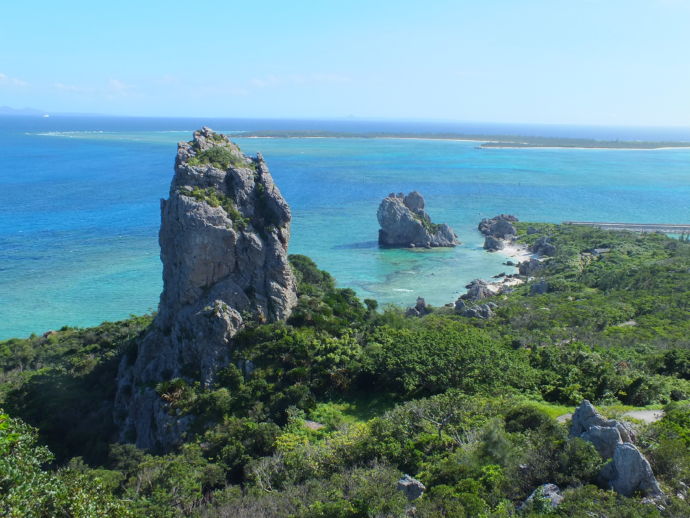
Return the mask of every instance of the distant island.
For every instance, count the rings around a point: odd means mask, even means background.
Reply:
[[[478,147],[483,149],[498,148],[558,148],[581,149],[628,149],[647,150],[673,148],[690,148],[690,142],[675,141],[604,140],[573,138],[503,135],[491,135],[448,133],[404,133],[366,132],[360,133],[308,130],[263,130],[257,131],[238,132],[235,136],[249,138],[363,138],[374,139],[378,138],[401,139],[458,140],[481,142]]]

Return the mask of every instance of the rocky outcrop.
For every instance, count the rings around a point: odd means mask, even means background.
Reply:
[[[467,290],[466,294],[462,295],[460,298],[464,300],[475,301],[481,300],[495,295],[496,293],[489,287],[489,283],[483,280],[479,279],[475,279],[466,286]]]
[[[459,315],[472,318],[488,319],[494,316],[494,309],[498,306],[492,302],[472,306],[467,304],[461,297],[454,303],[454,312]]]
[[[602,457],[612,459],[602,469],[599,475],[600,482],[604,485],[625,496],[631,496],[638,491],[648,497],[657,497],[663,494],[656,480],[649,463],[638,449],[632,444],[633,436],[632,431],[624,424],[616,420],[605,418],[599,414],[589,401],[584,400],[574,413],[571,422],[570,437],[579,437],[592,443]]]
[[[540,499],[547,500],[551,508],[555,508],[562,503],[564,498],[558,486],[552,483],[548,483],[540,486],[532,492],[529,496],[518,508],[518,510],[529,509],[535,502],[535,500]]]
[[[549,285],[547,281],[543,279],[541,279],[531,284],[530,289],[530,296],[540,295],[545,294],[549,291]]]
[[[503,249],[505,245],[504,241],[500,239],[493,236],[486,236],[484,243],[483,248],[491,252],[497,251]]]
[[[536,240],[534,244],[530,247],[533,253],[539,255],[548,256],[552,256],[556,254],[557,249],[553,242],[552,238],[546,236],[542,236]]]
[[[492,218],[486,218],[482,219],[478,226],[478,230],[484,235],[493,237],[499,239],[511,239],[517,235],[517,232],[513,224],[514,223],[520,221],[514,216],[505,214],[501,214]]]
[[[432,223],[430,217],[424,210],[425,204],[423,197],[418,192],[414,191],[407,195],[390,193],[381,203],[377,212],[377,216],[380,227],[379,234],[379,245],[389,247],[451,247],[459,244],[457,236],[448,224],[438,224]]]
[[[291,215],[289,208],[276,186],[262,157],[249,158],[224,136],[204,128],[194,133],[194,141],[179,144],[169,199],[161,201],[161,226],[159,235],[164,285],[157,315],[149,331],[134,350],[126,355],[120,364],[114,418],[120,430],[120,440],[148,449],[165,449],[178,442],[190,422],[191,417],[177,417],[171,407],[171,394],[165,393],[165,382],[211,384],[218,370],[232,360],[232,338],[248,319],[258,322],[269,322],[287,318],[296,302],[295,282],[287,257]]]
[[[531,259],[518,263],[518,271],[520,275],[527,276],[531,276],[543,268],[543,263],[535,258],[529,258]]]
[[[397,483],[397,490],[403,492],[408,501],[413,501],[421,497],[426,489],[424,485],[418,480],[408,475],[404,475]]]
[[[431,309],[427,305],[424,298],[418,296],[415,306],[408,308],[406,312],[406,316],[411,317],[420,317],[430,313]]]
[[[605,484],[618,493],[629,497],[638,492],[648,497],[658,497],[664,495],[653,473],[650,463],[632,443],[623,443],[616,446],[612,460],[601,469],[600,477]]]

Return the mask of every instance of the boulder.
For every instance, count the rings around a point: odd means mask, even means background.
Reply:
[[[428,214],[424,211],[425,203],[422,195],[414,191],[407,195],[391,193],[381,202],[377,212],[377,216],[380,227],[379,234],[379,245],[389,247],[452,247],[459,244],[457,236],[448,224],[436,224],[432,222]]]
[[[500,250],[504,248],[504,241],[493,236],[486,236],[483,247],[485,249],[492,252]]]
[[[636,492],[640,492],[649,497],[655,497],[663,495],[648,461],[632,443],[633,436],[630,430],[622,423],[616,420],[605,418],[599,414],[589,401],[584,400],[574,413],[571,420],[570,437],[579,437],[592,443],[603,457],[612,459],[602,469],[599,475],[601,484],[612,489],[625,496],[631,496]]]
[[[161,382],[179,378],[190,384],[199,382],[203,388],[212,385],[217,372],[232,361],[233,337],[244,325],[246,318],[260,322],[271,322],[288,318],[297,301],[296,284],[287,256],[291,217],[290,210],[274,182],[261,155],[251,158],[246,156],[226,137],[205,127],[195,133],[192,141],[179,143],[169,198],[161,201],[161,224],[159,238],[163,268],[163,289],[156,318],[146,334],[133,349],[124,355],[118,370],[114,417],[121,442],[134,442],[142,449],[166,450],[178,443],[191,421],[191,417],[176,417],[154,387]],[[245,374],[252,370],[247,364]]]
[[[418,480],[408,475],[404,475],[397,483],[397,490],[402,491],[406,497],[408,501],[413,501],[421,497],[426,489],[424,485]]]
[[[632,443],[622,443],[617,445],[611,461],[603,467],[600,475],[601,481],[619,494],[629,497],[639,492],[648,497],[657,497],[663,495],[649,463],[639,450]]]

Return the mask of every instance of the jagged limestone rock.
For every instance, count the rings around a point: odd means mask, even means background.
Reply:
[[[466,294],[463,294],[460,298],[464,300],[476,301],[491,297],[497,294],[489,288],[489,283],[483,280],[479,279],[475,279],[466,286],[467,290]]]
[[[537,498],[547,499],[551,507],[554,508],[561,504],[564,498],[558,486],[552,483],[548,483],[540,486],[533,491],[529,496],[518,508],[518,510],[528,509]]]
[[[554,256],[557,250],[550,237],[544,236],[538,238],[535,242],[531,247],[532,252],[535,254],[547,256]]]
[[[506,246],[503,240],[490,235],[485,237],[483,248],[489,251],[496,251],[501,250]]]
[[[124,356],[119,368],[114,420],[120,429],[120,441],[133,442],[144,449],[166,449],[178,442],[191,421],[191,417],[177,417],[171,407],[170,394],[157,394],[155,386],[175,378],[210,386],[218,370],[231,362],[232,339],[248,318],[261,323],[287,318],[297,301],[295,282],[287,257],[291,215],[261,156],[248,158],[226,137],[204,128],[194,133],[194,141],[179,144],[169,199],[161,201],[161,226],[159,235],[164,285],[158,313],[150,330],[133,351]]]
[[[379,245],[389,247],[452,247],[459,244],[457,236],[448,224],[434,224],[424,209],[425,205],[423,197],[418,192],[414,191],[407,195],[391,193],[381,202],[377,212],[377,218],[380,225],[379,236]]]

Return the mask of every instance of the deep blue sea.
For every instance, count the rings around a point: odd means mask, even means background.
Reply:
[[[237,137],[236,141],[246,153],[262,152],[276,181],[294,211],[290,252],[307,254],[335,276],[340,284],[383,303],[412,304],[419,294],[435,305],[453,301],[470,280],[506,271],[503,255],[484,253],[476,226],[480,218],[506,212],[531,221],[593,220],[690,223],[690,149],[661,150],[478,149],[476,142],[411,139],[348,139],[328,138],[256,139]],[[247,130],[316,130],[363,132],[501,134],[643,140],[690,140],[690,128],[603,128],[407,122],[149,119],[63,116],[47,118],[0,117],[0,339],[37,333],[67,325],[88,326],[156,309],[162,284],[158,245],[159,199],[167,196],[178,140],[190,140],[192,131],[204,124],[226,133]],[[432,219],[452,225],[463,243],[453,250],[382,250],[376,247],[378,202],[390,192],[406,192],[416,189],[425,196]]]

